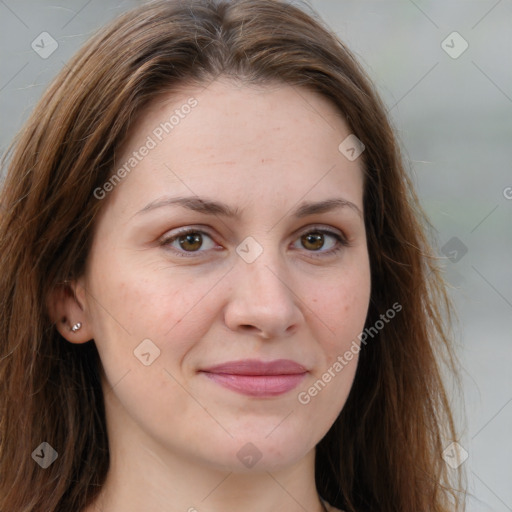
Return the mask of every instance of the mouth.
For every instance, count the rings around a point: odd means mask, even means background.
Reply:
[[[282,395],[297,387],[309,371],[303,366],[291,360],[280,359],[267,362],[252,359],[248,360],[231,361],[200,370],[205,376],[214,382],[226,388],[244,395],[259,397],[270,397]]]

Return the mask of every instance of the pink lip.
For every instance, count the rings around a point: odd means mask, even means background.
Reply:
[[[289,360],[281,359],[267,362],[256,360],[241,360],[228,362],[201,370],[206,376],[215,382],[227,388],[245,395],[262,397],[281,395],[295,388],[307,374],[308,370],[296,362]]]

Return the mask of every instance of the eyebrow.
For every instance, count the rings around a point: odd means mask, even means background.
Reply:
[[[144,214],[148,212],[162,207],[179,206],[186,208],[193,211],[209,215],[220,215],[230,218],[239,219],[241,214],[240,209],[231,207],[224,203],[196,196],[191,196],[187,197],[162,197],[149,203],[134,215]],[[310,215],[329,212],[337,209],[346,208],[353,209],[363,220],[363,214],[359,207],[354,203],[342,198],[332,198],[317,202],[304,202],[294,210],[293,215],[298,218],[306,217]]]

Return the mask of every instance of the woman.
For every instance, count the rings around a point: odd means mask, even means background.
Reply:
[[[1,399],[0,511],[287,511],[463,511],[462,476],[445,464],[440,454],[457,436],[441,374],[443,361],[456,372],[454,354],[442,316],[451,309],[425,232],[426,220],[404,168],[383,105],[354,57],[320,21],[288,4],[271,0],[152,2],[120,17],[88,42],[54,81],[15,142],[2,195],[1,238]]]

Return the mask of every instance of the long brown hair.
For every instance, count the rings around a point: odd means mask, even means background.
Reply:
[[[371,327],[396,302],[404,309],[362,348],[354,382],[346,404],[329,432],[316,447],[316,483],[319,493],[333,505],[348,512],[444,512],[464,509],[463,473],[448,468],[440,456],[446,445],[458,438],[442,374],[444,365],[456,375],[457,363],[450,333],[451,307],[427,230],[430,226],[402,162],[400,150],[383,105],[365,73],[344,44],[315,16],[287,3],[273,0],[155,1],[124,14],[93,37],[59,73],[10,148],[8,171],[1,198],[0,254],[0,512],[63,512],[84,510],[99,493],[110,464],[100,377],[101,363],[93,340],[80,346],[64,341],[49,317],[47,302],[52,290],[81,275],[88,256],[95,220],[104,203],[92,193],[114,173],[115,156],[135,120],[156,96],[186,83],[205,83],[221,75],[252,83],[279,81],[318,92],[329,99],[364,145],[364,211],[373,286],[366,326]],[[58,453],[57,461],[44,470],[30,456],[42,442],[48,442]]]

